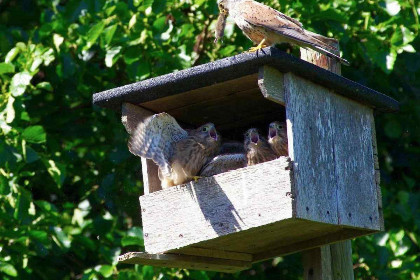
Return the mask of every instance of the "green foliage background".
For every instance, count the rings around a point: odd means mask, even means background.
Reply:
[[[226,274],[135,266],[116,265],[116,257],[122,252],[141,249],[143,244],[137,196],[142,193],[139,161],[128,153],[126,145],[127,135],[115,113],[91,106],[92,93],[101,91],[239,53],[252,45],[238,30],[229,24],[223,44],[213,45],[214,22],[218,12],[215,0],[127,0],[0,0],[0,278],[5,279],[251,279],[300,279],[302,272],[299,254],[254,265],[253,269],[232,276]],[[383,198],[386,232],[353,241],[353,257],[357,279],[420,279],[419,237],[420,217],[419,213],[420,145],[420,75],[419,2],[412,0],[363,1],[359,0],[316,0],[276,1],[263,1],[300,20],[308,29],[340,39],[343,56],[352,62],[352,66],[343,68],[343,75],[393,97],[402,102],[399,114],[378,115],[376,121],[382,179]]]

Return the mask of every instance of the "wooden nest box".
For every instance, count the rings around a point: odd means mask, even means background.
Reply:
[[[248,268],[254,262],[376,232],[383,230],[383,221],[373,111],[389,112],[398,110],[398,103],[387,96],[314,65],[273,48],[267,48],[257,53],[242,54],[155,78],[95,94],[93,103],[122,112],[123,121],[129,133],[144,118],[159,112],[167,112],[186,126],[197,127],[207,122],[213,122],[223,137],[242,141],[245,129],[258,126],[264,134],[270,121],[287,120],[289,158],[282,157],[276,160],[232,171],[167,189],[161,190],[156,165],[149,160],[142,159],[144,194],[140,199],[146,253],[128,253],[120,257],[121,262],[232,272]]]

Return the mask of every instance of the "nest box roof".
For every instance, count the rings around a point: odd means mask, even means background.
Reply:
[[[258,117],[272,121],[273,114],[283,112],[282,106],[266,99],[262,95],[258,87],[258,71],[263,66],[270,66],[283,73],[291,72],[301,77],[330,89],[336,93],[359,102],[382,112],[392,112],[398,110],[398,102],[391,98],[381,93],[326,70],[272,47],[269,47],[255,53],[244,53],[194,67],[116,88],[93,94],[93,104],[119,111],[122,103],[126,102],[139,105],[154,112],[167,112],[186,123],[201,124],[209,120],[221,125],[226,118],[226,114],[219,114],[224,111],[229,111],[230,116],[229,123],[244,120],[251,110],[254,118]],[[224,115],[221,120],[217,120],[217,115]],[[193,117],[195,121],[188,121]],[[267,118],[270,114],[272,118]]]

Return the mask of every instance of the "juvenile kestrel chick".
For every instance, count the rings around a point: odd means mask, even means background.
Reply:
[[[265,45],[273,45],[281,43],[288,43],[302,47],[312,49],[330,57],[335,58],[345,65],[349,65],[348,61],[334,54],[337,50],[329,44],[333,39],[322,36],[309,31],[305,30],[300,22],[270,7],[252,0],[218,0],[219,11],[224,14],[228,13],[233,19],[238,26],[248,38],[258,45],[256,48],[253,48],[249,51],[255,51],[261,48]]]
[[[158,172],[161,182],[162,188],[178,185],[192,180],[198,173],[202,166],[219,151],[221,138],[218,134],[213,124],[209,123],[202,126],[194,130],[187,131],[181,128],[174,118],[165,112],[151,116],[139,124],[131,136],[128,145],[130,152],[135,155],[151,159],[157,164],[159,168]]]
[[[253,165],[264,162],[276,159],[277,158],[266,139],[261,136],[255,128],[250,128],[245,134],[244,146],[247,153],[247,165]]]
[[[275,153],[277,157],[284,156],[288,156],[288,145],[287,134],[286,123],[284,122],[280,122],[277,121],[270,123],[269,127],[268,140],[270,146]]]

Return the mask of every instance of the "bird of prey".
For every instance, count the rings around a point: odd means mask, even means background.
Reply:
[[[255,128],[250,128],[245,134],[244,146],[247,153],[247,165],[253,165],[264,162],[276,159],[277,158],[275,152],[271,148],[269,144],[265,138],[261,136]]]
[[[345,65],[349,65],[349,62],[337,55],[337,48],[328,43],[337,42],[333,39],[322,36],[309,31],[305,30],[300,22],[270,7],[252,0],[218,0],[219,12],[225,14],[229,14],[233,19],[237,25],[249,39],[258,45],[249,51],[255,51],[260,49],[266,45],[273,45],[281,43],[288,43],[302,47],[312,49],[330,57],[335,58]]]
[[[234,153],[230,154],[222,154],[215,157],[205,164],[199,174],[200,176],[207,177],[237,169],[242,168],[247,166],[247,156],[243,153]]]
[[[275,153],[277,157],[284,156],[288,156],[288,145],[287,134],[286,123],[284,122],[280,122],[277,121],[270,123],[269,127],[268,140],[268,141],[272,149]]]
[[[196,129],[187,131],[181,128],[174,118],[166,113],[160,113],[152,116],[140,123],[134,131],[129,140],[128,146],[131,153],[135,155],[151,159],[157,164],[159,168],[158,172],[162,187],[165,188],[185,183],[193,179],[195,179],[203,165],[219,151],[220,147],[221,138],[212,123],[206,124]]]

